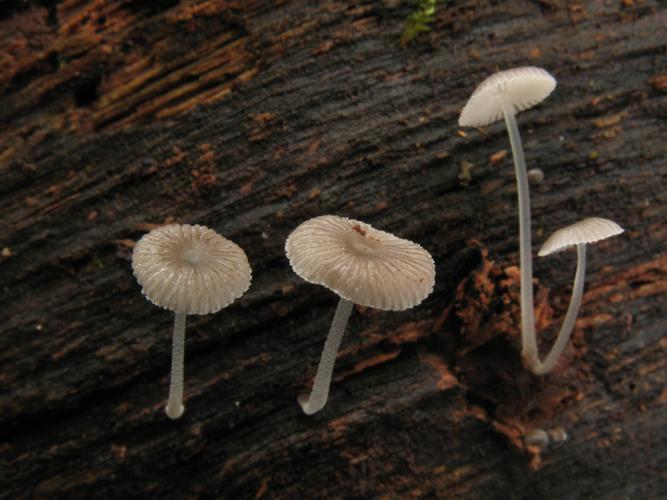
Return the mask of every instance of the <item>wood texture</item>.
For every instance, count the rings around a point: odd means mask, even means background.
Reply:
[[[433,28],[404,48],[398,43],[413,5],[393,0],[300,2],[226,1],[71,1],[57,2],[0,2],[0,287],[0,498],[658,498],[667,495],[667,313],[667,225],[667,7],[660,0],[566,2],[553,0],[511,2],[451,1],[439,9]],[[513,171],[506,133],[500,124],[481,130],[458,130],[457,115],[477,83],[496,69],[535,64],[549,69],[560,82],[554,94],[538,108],[518,115],[529,166],[544,169],[545,181],[533,189],[534,244],[542,243],[554,229],[587,216],[609,217],[627,228],[624,235],[591,248],[583,307],[570,345],[553,375],[538,379],[522,369],[518,358],[517,291],[518,233]],[[283,252],[284,238],[304,219],[329,212],[353,217],[421,243],[433,254],[437,268],[436,290],[424,304],[402,314],[355,309],[338,358],[330,401],[322,412],[310,418],[300,413],[295,397],[309,388],[337,299],[330,291],[303,283],[291,272]],[[172,316],[144,300],[129,268],[132,243],[155,225],[173,221],[206,224],[246,248],[253,270],[253,286],[241,300],[217,315],[189,318],[186,339],[186,414],[175,423],[165,418]],[[572,252],[535,261],[538,321],[546,345],[553,338],[567,305],[576,260]],[[524,436],[537,429],[567,432],[568,439],[542,450],[525,444]]]

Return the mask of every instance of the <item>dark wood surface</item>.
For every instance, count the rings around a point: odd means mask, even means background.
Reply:
[[[397,1],[262,2],[258,1],[129,2],[103,0],[54,2],[0,1],[0,289],[0,498],[22,498],[659,498],[667,495],[667,350],[665,300],[667,289],[667,6],[658,0],[567,2],[555,0],[510,2],[452,1],[440,6],[431,29],[403,48],[399,40],[414,5]],[[570,346],[553,374],[539,379],[522,369],[518,355],[518,235],[514,175],[503,125],[461,132],[457,115],[477,83],[494,70],[536,64],[555,74],[559,87],[540,107],[518,115],[529,167],[542,167],[546,180],[532,191],[536,247],[556,228],[593,214],[617,220],[627,233],[591,248],[584,302]],[[337,298],[324,288],[306,284],[291,271],[282,251],[286,235],[304,219],[326,213],[351,216],[420,243],[434,255],[437,271],[436,291],[421,305],[401,314],[356,308],[343,341],[329,404],[313,418],[302,415],[295,398],[309,388]],[[253,286],[241,300],[214,316],[189,317],[186,339],[186,414],[177,422],[165,418],[172,315],[147,303],[130,273],[132,243],[148,230],[166,222],[200,223],[213,228],[245,248],[253,268]],[[535,261],[538,321],[546,349],[564,314],[574,273],[574,252]],[[568,439],[542,450],[525,444],[524,436],[537,429],[567,432]]]

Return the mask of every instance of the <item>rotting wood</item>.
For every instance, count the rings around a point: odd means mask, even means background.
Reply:
[[[660,2],[445,2],[428,32],[403,48],[399,40],[412,7],[408,2],[378,1],[280,2],[246,1],[140,2],[68,0],[58,3],[5,2],[0,8],[0,281],[3,307],[0,313],[0,481],[3,498],[200,498],[384,497],[501,498],[658,498],[667,491],[666,303],[667,175],[665,64],[667,7]],[[532,190],[534,243],[541,243],[554,229],[593,214],[619,221],[627,234],[591,248],[583,306],[570,344],[553,374],[539,379],[521,368],[518,352],[517,295],[518,233],[514,181],[506,134],[500,125],[461,133],[456,124],[459,111],[477,83],[494,70],[522,64],[543,65],[559,79],[557,90],[539,107],[518,116],[529,166],[542,168],[546,179]],[[328,407],[310,419],[301,414],[295,397],[309,387],[335,303],[329,292],[302,282],[290,271],[283,253],[284,238],[303,220],[326,212],[355,217],[424,245],[437,264],[437,289],[423,305],[402,314],[356,308],[341,348]],[[253,270],[254,284],[241,301],[218,315],[193,317],[188,326],[186,416],[172,423],[164,414],[169,368],[171,316],[144,301],[128,265],[133,243],[145,232],[165,222],[203,223],[246,248]],[[549,346],[566,309],[574,266],[572,253],[535,260],[537,318],[543,347]],[[568,439],[541,450],[524,444],[524,435],[537,429],[566,431]],[[461,162],[472,165],[464,186],[459,177]]]

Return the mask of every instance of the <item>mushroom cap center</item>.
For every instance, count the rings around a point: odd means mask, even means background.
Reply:
[[[285,244],[287,256],[295,272],[309,282],[324,285],[345,299],[358,304],[385,310],[404,310],[421,302],[433,289],[435,269],[432,259],[426,250],[417,244],[376,229],[366,223],[332,215],[323,215],[304,222],[291,233]]]
[[[377,254],[378,250],[381,246],[381,240],[370,235],[367,230],[356,224],[352,227],[352,230],[350,236],[347,240],[351,252],[363,256],[372,256]]]
[[[152,302],[159,306],[178,313],[191,314],[206,314],[215,312],[230,304],[248,289],[252,274],[246,255],[240,247],[207,227],[198,225],[176,224],[169,224],[156,229],[143,236],[134,247],[132,261],[132,268],[145,296]]]
[[[206,260],[208,251],[200,241],[194,240],[183,246],[179,252],[179,257],[184,264],[194,268],[198,267]]]

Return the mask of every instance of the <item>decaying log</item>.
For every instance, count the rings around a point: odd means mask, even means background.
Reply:
[[[400,36],[415,4],[393,0],[300,2],[67,0],[62,2],[0,2],[0,281],[3,307],[0,313],[0,498],[434,498],[658,498],[667,494],[667,313],[667,225],[667,6],[658,0],[565,2],[555,0],[528,2],[451,1],[440,6],[430,30],[403,47]],[[617,220],[626,234],[591,248],[583,307],[571,342],[553,374],[539,379],[522,368],[518,352],[518,232],[513,169],[502,124],[464,132],[457,128],[458,113],[477,83],[494,70],[520,65],[544,66],[558,78],[558,88],[542,105],[518,116],[529,166],[542,168],[546,179],[532,190],[535,246],[555,229],[591,214]],[[337,362],[331,400],[322,412],[306,418],[295,401],[310,385],[336,301],[334,294],[296,278],[283,255],[284,238],[303,220],[326,212],[354,217],[422,244],[433,254],[437,268],[436,290],[422,305],[401,314],[355,308]],[[246,249],[253,269],[253,286],[243,298],[220,314],[189,318],[186,345],[186,414],[176,422],[165,417],[172,316],[145,301],[132,275],[129,260],[134,242],[145,232],[166,222],[200,223],[212,227]],[[574,268],[573,252],[536,260],[536,313],[545,351],[566,310]],[[525,439],[542,429],[551,435],[545,450]]]

